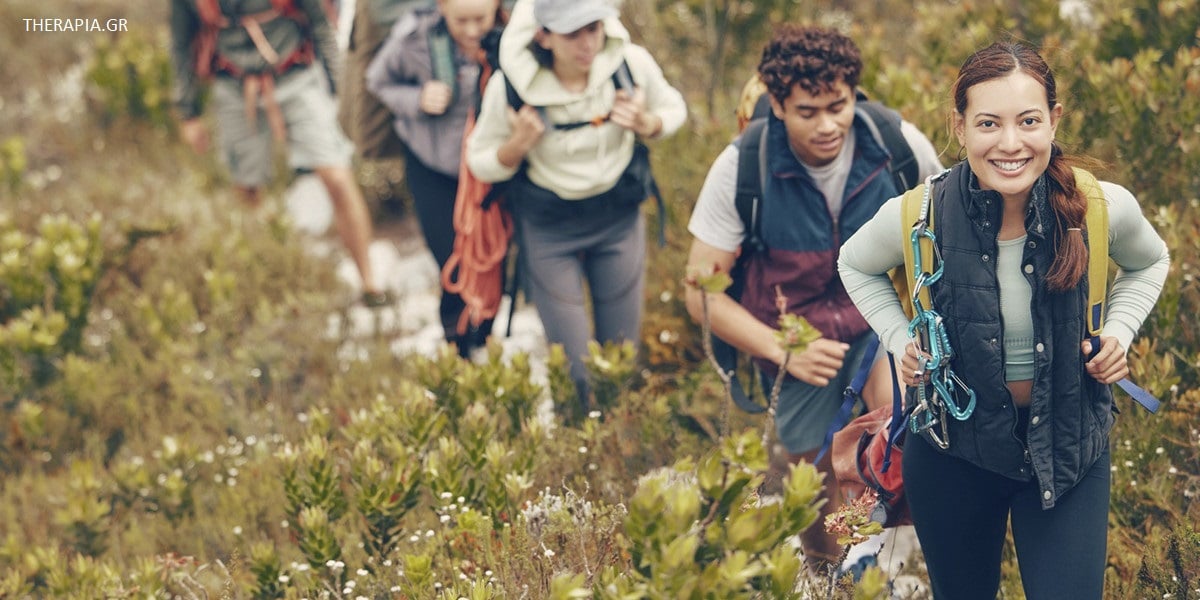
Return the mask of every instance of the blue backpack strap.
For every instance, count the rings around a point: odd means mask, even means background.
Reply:
[[[905,425],[906,417],[903,406],[903,396],[899,384],[899,380],[893,354],[889,353],[887,358],[889,365],[892,379],[893,397],[892,414],[889,426],[888,444],[885,450],[881,472],[886,473],[891,465],[892,449],[901,447],[903,443],[902,439],[905,434]]]
[[[1154,396],[1144,389],[1134,383],[1128,378],[1124,378],[1116,383],[1124,391],[1134,400],[1144,408],[1151,413],[1156,413],[1160,406],[1160,402]]]
[[[843,392],[843,402],[837,414],[827,430],[821,449],[813,462],[818,463],[831,447],[834,435],[850,422],[854,406],[861,397],[861,393],[873,365],[880,344],[878,336],[871,336],[855,376]]]
[[[1157,413],[1161,405],[1160,401],[1145,389],[1137,385],[1127,377],[1118,381],[1116,384],[1132,398],[1136,402],[1150,413]],[[1097,354],[1101,346],[1101,342],[1098,335],[1088,336],[1088,339],[1092,350],[1088,357],[1089,360]]]

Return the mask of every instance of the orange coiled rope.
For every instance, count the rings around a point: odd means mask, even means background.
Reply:
[[[502,199],[496,199],[484,208],[483,203],[493,186],[475,178],[463,159],[460,166],[453,221],[456,234],[453,251],[442,270],[441,279],[443,289],[462,296],[465,306],[457,324],[457,333],[466,334],[468,323],[475,328],[486,320],[494,318],[498,312],[503,292],[505,260],[513,230],[511,215],[502,205]],[[468,117],[464,133],[464,157],[466,140],[475,123],[473,111]]]

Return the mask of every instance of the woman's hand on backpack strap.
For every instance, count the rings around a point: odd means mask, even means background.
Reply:
[[[632,93],[628,90],[617,90],[613,106],[609,117],[611,122],[617,125],[630,130],[640,136],[648,138],[658,134],[662,126],[662,119],[647,111],[645,92],[640,88],[634,88]]]
[[[527,153],[531,149],[536,145],[546,130],[546,127],[537,109],[526,104],[518,111],[508,108],[508,119],[512,132],[510,140],[516,144]]]
[[[518,112],[509,107],[507,109],[507,117],[510,128],[509,138],[503,143],[497,152],[497,160],[507,168],[514,169],[520,165],[530,151],[538,142],[544,133],[546,128],[538,110],[526,104]]]
[[[1127,357],[1124,349],[1114,336],[1100,336],[1100,350],[1085,366],[1088,374],[1102,384],[1113,384],[1129,375]],[[1092,349],[1090,340],[1084,340],[1081,344],[1081,351],[1085,357],[1092,353]]]
[[[448,108],[453,96],[453,90],[445,83],[441,81],[428,81],[422,86],[419,98],[419,106],[422,112],[428,115],[437,116],[444,114]]]

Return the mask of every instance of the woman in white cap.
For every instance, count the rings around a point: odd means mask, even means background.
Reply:
[[[515,216],[526,289],[543,322],[549,344],[562,344],[571,363],[571,374],[579,392],[581,414],[588,407],[589,395],[583,361],[589,342],[637,341],[642,315],[646,224],[639,208],[651,185],[647,155],[640,141],[674,133],[686,120],[686,105],[680,93],[667,83],[659,66],[645,49],[632,43],[609,0],[518,0],[500,44],[501,76],[493,77],[484,93],[478,123],[468,138],[466,160],[475,177],[487,182],[504,182],[504,193]],[[590,295],[593,319],[586,313]]]

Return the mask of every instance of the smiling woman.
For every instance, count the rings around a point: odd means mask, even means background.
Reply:
[[[998,42],[968,57],[953,88],[953,128],[967,159],[928,182],[936,222],[941,278],[931,286],[932,305],[945,317],[946,336],[954,351],[949,365],[977,398],[976,410],[968,417],[952,420],[944,409],[936,415],[942,436],[934,441],[929,428],[918,428],[902,455],[906,492],[936,598],[994,598],[1000,583],[1001,550],[1010,519],[1025,595],[1032,599],[1068,598],[1099,599],[1103,594],[1110,487],[1109,431],[1114,423],[1110,385],[1129,374],[1125,353],[1162,289],[1169,263],[1166,245],[1146,220],[1131,192],[1076,168],[1053,140],[1062,112],[1054,76],[1042,57],[1029,46]],[[911,375],[925,370],[926,350],[913,340],[886,271],[902,263],[908,225],[900,224],[900,198],[895,198],[843,245],[838,265],[848,293],[900,363],[909,386],[929,385]],[[1107,236],[1109,255],[1120,267],[1107,302],[1108,311],[1097,348],[1089,336],[1086,320],[1088,240]],[[1088,202],[1104,202],[1109,231],[1087,231]],[[921,408],[939,411],[921,395]],[[908,405],[919,401],[911,390]]]
[[[1034,183],[1049,166],[1058,122],[1064,109],[1061,104],[1047,104],[1043,86],[1036,78],[1021,72],[1015,72],[1003,77],[984,81],[964,88],[964,105],[953,114],[953,130],[960,144],[966,151],[966,157],[979,181],[980,189],[998,191],[1008,206],[1023,214],[1024,204]],[[1023,218],[1004,220],[1023,230]],[[1001,239],[1012,238],[1001,232]]]

